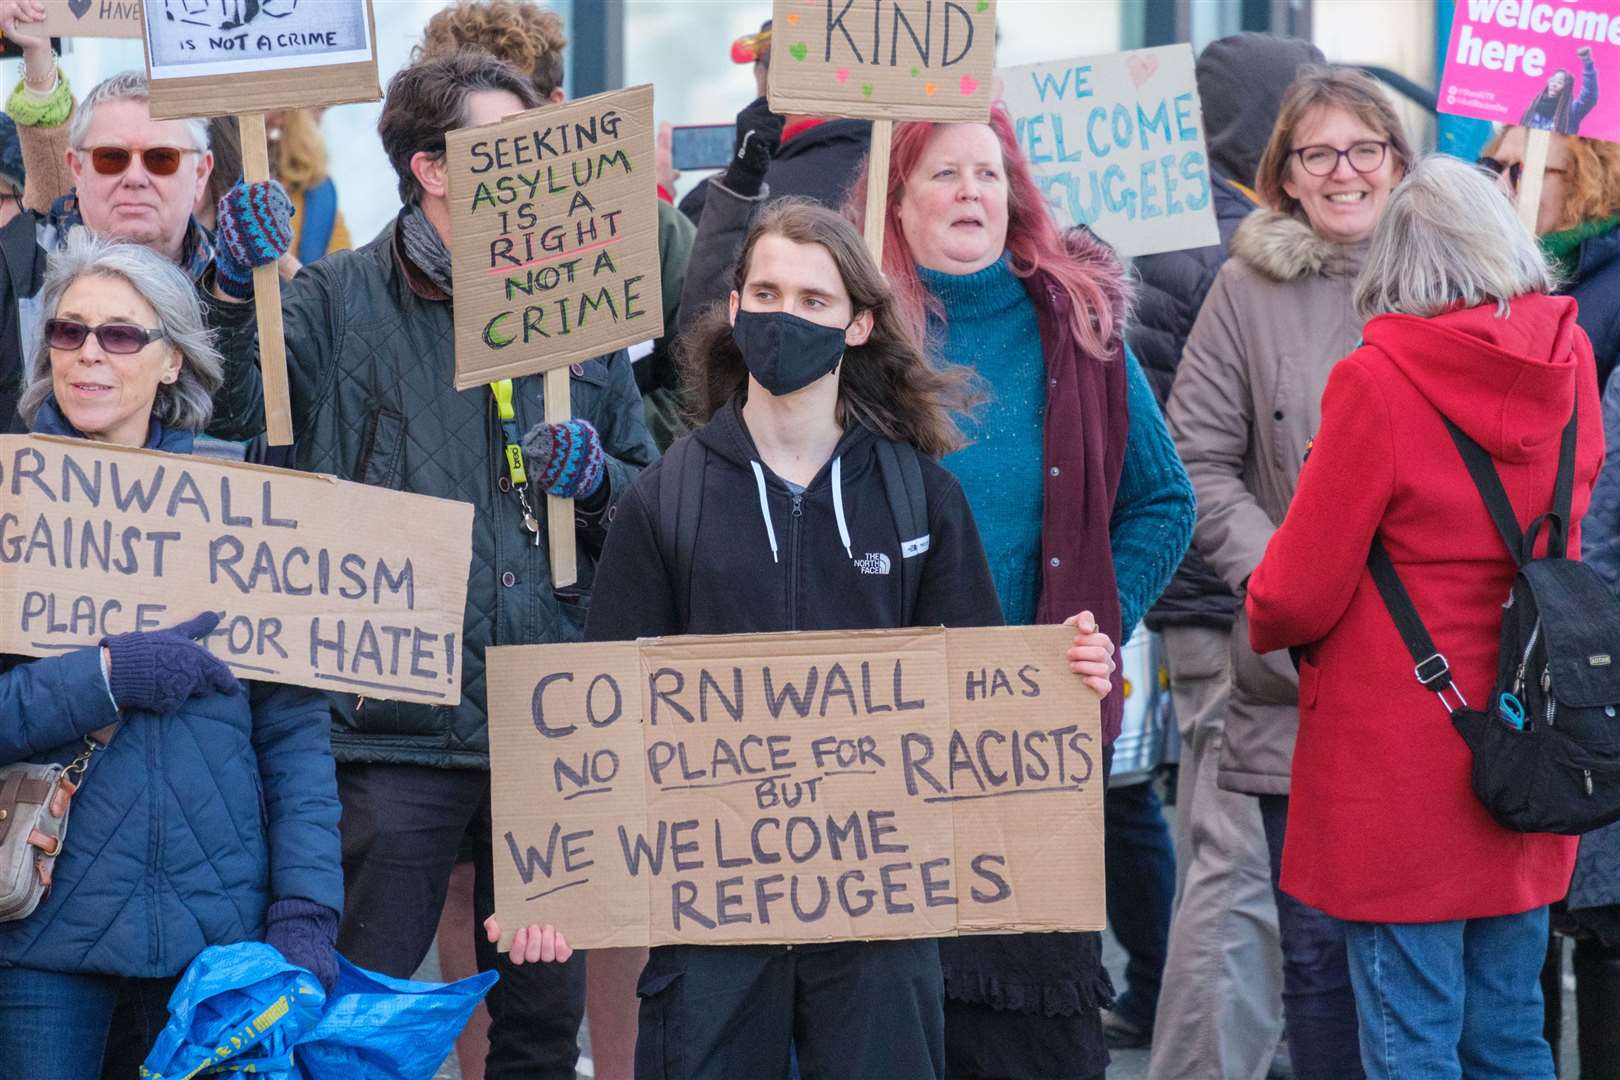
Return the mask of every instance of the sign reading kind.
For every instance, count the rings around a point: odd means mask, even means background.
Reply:
[[[775,0],[773,16],[769,97],[772,110],[779,114],[981,122],[987,119],[991,99],[995,25],[995,0]]]

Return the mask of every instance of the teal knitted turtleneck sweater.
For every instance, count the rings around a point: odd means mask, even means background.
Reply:
[[[943,359],[973,367],[990,387],[991,399],[964,428],[972,443],[942,462],[959,479],[972,507],[1008,625],[1030,624],[1035,618],[1039,593],[1044,482],[1045,365],[1035,307],[1005,259],[969,275],[950,275],[918,267],[921,282],[942,304],[948,317],[943,328],[931,320],[930,345]],[[1150,386],[1136,358],[1126,350],[1129,435],[1109,531],[1126,637],[1165,587],[1189,544],[1196,510],[1192,489]]]

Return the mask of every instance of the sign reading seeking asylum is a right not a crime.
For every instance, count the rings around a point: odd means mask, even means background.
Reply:
[[[654,159],[652,87],[639,86],[527,112],[495,124],[452,132],[447,139],[455,306],[456,386],[463,389],[514,376],[565,367],[663,334]]]

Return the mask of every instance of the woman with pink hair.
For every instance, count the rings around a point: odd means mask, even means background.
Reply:
[[[1060,232],[1017,144],[1005,109],[994,108],[987,124],[929,124],[927,121],[896,125],[891,158],[883,269],[901,310],[927,338],[930,354],[940,361],[971,366],[989,387],[991,400],[965,428],[971,443],[942,462],[960,481],[977,519],[1007,624],[1058,623],[1080,610],[1095,612],[1099,629],[1121,643],[1167,584],[1190,540],[1195,510],[1189,483],[1146,378],[1125,346],[1123,335],[1130,293],[1121,267],[1111,250],[1085,229]],[[980,935],[941,942],[946,983],[946,1075],[951,1076],[1091,1080],[1104,1074],[1108,1060],[1099,1010],[1113,1004],[1113,988],[1101,963],[1100,934]],[[1110,906],[1141,911],[1163,905],[1158,949],[1167,928],[1174,863],[1166,840],[1143,873],[1119,875],[1112,888],[1139,887],[1130,895],[1112,891]],[[1121,726],[1123,695],[1118,687],[1103,702],[1099,756],[1105,774]],[[1135,1006],[1151,1026],[1153,1001],[1132,999],[1137,986],[1121,996],[1117,1009]],[[857,179],[848,213],[863,219],[866,179]],[[1164,834],[1156,800],[1141,809]],[[1156,972],[1137,996],[1156,994]]]

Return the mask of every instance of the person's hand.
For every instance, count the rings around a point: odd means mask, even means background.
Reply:
[[[659,124],[655,142],[655,177],[658,185],[673,194],[681,174],[673,165],[672,150],[672,135],[673,125],[667,121]]]
[[[562,963],[571,958],[573,951],[561,931],[549,925],[532,924],[517,930],[509,952],[509,960],[515,965],[539,962]],[[484,923],[487,940],[492,943],[499,943],[501,930],[496,916],[492,914]]]
[[[1109,636],[1099,630],[1092,612],[1083,611],[1065,620],[1064,625],[1074,627],[1077,631],[1067,655],[1071,671],[1081,676],[1084,683],[1100,697],[1105,697],[1112,690],[1111,675],[1117,668],[1114,658],[1115,646]]]
[[[25,77],[30,87],[40,92],[48,92],[54,80],[55,66],[48,35],[33,31],[31,24],[42,22],[46,15],[45,5],[39,0],[0,0],[0,33],[22,50],[24,57]]]
[[[282,255],[278,261],[278,274],[283,282],[291,282],[301,270],[303,265],[296,256],[289,252]]]
[[[170,629],[126,633],[103,638],[99,644],[106,650],[108,687],[119,709],[136,708],[164,715],[171,713],[193,696],[242,693],[242,687],[226,665],[197,642],[214,631],[220,620],[219,613],[208,611]]]
[[[1590,60],[1593,52],[1589,46],[1583,46],[1577,49],[1577,54],[1582,60]]]
[[[300,898],[287,898],[272,902],[267,914],[266,942],[276,948],[288,962],[311,972],[329,995],[335,986],[339,972],[335,942],[339,920],[338,913],[320,904]]]
[[[783,118],[769,111],[767,99],[761,96],[738,114],[733,157],[720,182],[729,190],[746,198],[756,198],[761,191],[768,166],[778,149],[783,128]]]
[[[533,462],[534,478],[546,494],[562,498],[586,499],[595,494],[605,478],[605,460],[601,440],[595,428],[589,421],[575,418],[559,424],[538,423],[523,438],[523,448]]]
[[[289,251],[292,241],[291,221],[293,209],[289,195],[278,181],[239,181],[219,199],[216,223],[216,286],[230,298],[242,301],[253,297],[253,269],[276,263]]]

